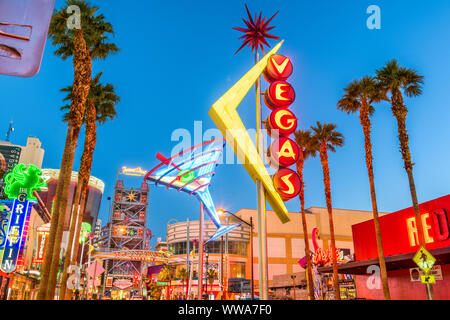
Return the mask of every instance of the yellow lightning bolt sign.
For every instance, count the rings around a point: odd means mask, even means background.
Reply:
[[[274,186],[271,178],[262,160],[258,154],[257,150],[242,121],[236,109],[266,67],[270,57],[277,52],[283,42],[283,40],[276,46],[261,60],[242,78],[217,101],[213,105],[209,112],[210,116],[251,177],[255,181],[257,179],[262,182],[266,193],[266,199],[283,224],[290,221],[287,210],[283,201]]]

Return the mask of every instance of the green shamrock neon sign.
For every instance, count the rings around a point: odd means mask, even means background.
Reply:
[[[14,199],[18,198],[22,194],[26,194],[28,200],[37,200],[34,195],[34,191],[38,191],[47,186],[47,184],[42,177],[42,173],[40,169],[35,166],[30,164],[28,167],[24,164],[17,164],[10,173],[9,172],[4,179],[5,183],[4,193],[5,192],[9,199]]]

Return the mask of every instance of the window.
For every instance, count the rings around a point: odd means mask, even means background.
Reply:
[[[230,265],[230,273],[229,278],[245,278],[245,263],[244,263],[238,262],[240,263],[234,263]]]

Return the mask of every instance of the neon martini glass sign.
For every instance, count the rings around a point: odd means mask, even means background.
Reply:
[[[217,228],[217,230],[207,242],[212,241],[240,226],[240,224],[234,224],[223,226],[216,211],[209,189],[211,184],[211,180],[215,173],[214,171],[218,164],[222,154],[225,143],[225,139],[215,139],[187,150],[169,159],[158,153],[156,157],[161,163],[153,169],[145,176],[144,180],[155,183],[155,185],[164,186],[168,189],[173,189],[184,192],[197,197],[203,204],[207,213]]]

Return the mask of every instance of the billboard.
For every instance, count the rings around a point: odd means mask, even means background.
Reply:
[[[417,252],[419,248],[418,237],[418,233],[413,206],[405,209],[389,214],[380,217],[380,225],[383,247],[385,256]],[[449,195],[420,204],[419,206],[427,250],[450,246],[450,195]],[[355,255],[355,259],[359,261],[376,258],[378,257],[374,224],[373,219],[368,221],[354,225],[352,227]]]
[[[24,77],[31,77],[39,72],[41,62],[47,37],[48,30],[53,10],[55,0],[0,0],[0,74]]]
[[[6,174],[10,173],[15,166],[19,163],[21,152],[21,147],[15,146],[4,145],[0,145],[0,199],[8,199],[4,193],[4,178]]]

